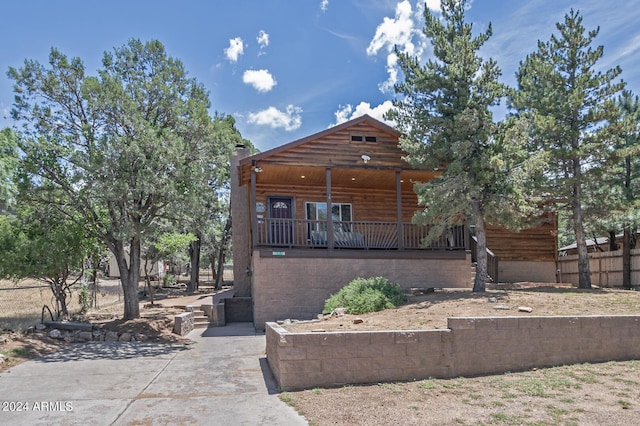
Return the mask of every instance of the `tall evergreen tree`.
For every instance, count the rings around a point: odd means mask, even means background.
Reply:
[[[539,41],[537,51],[527,56],[517,71],[518,90],[514,93],[512,104],[519,116],[524,117],[532,123],[532,128],[529,148],[531,152],[545,152],[549,161],[544,170],[534,181],[551,202],[555,203],[558,209],[570,209],[574,232],[578,250],[579,288],[591,288],[591,282],[584,224],[585,219],[584,210],[585,200],[589,195],[587,189],[602,176],[603,166],[610,162],[615,137],[620,130],[617,118],[619,114],[615,97],[624,88],[624,83],[615,81],[621,72],[619,66],[604,72],[596,72],[596,66],[603,53],[603,46],[591,48],[599,30],[585,31],[579,12],[572,10],[564,16],[564,21],[556,24],[558,34],[553,34],[548,42]]]
[[[104,242],[114,255],[118,265],[124,296],[124,319],[139,318],[138,288],[140,275],[142,241],[155,230],[160,220],[176,223],[185,215],[181,206],[197,204],[212,192],[212,165],[218,157],[209,155],[216,140],[211,136],[212,122],[208,114],[209,100],[204,87],[189,77],[182,63],[168,55],[160,42],[132,40],[125,45],[103,55],[103,67],[97,76],[87,76],[80,58],[69,59],[58,50],[52,49],[47,67],[28,59],[20,69],[10,68],[9,75],[15,82],[16,96],[12,116],[22,124],[21,147],[25,156],[25,169],[34,186],[29,198],[34,202],[51,205],[70,218],[81,215],[89,232]]]
[[[631,249],[635,247],[638,226],[640,222],[640,98],[625,89],[617,102],[622,116],[629,121],[629,131],[624,134],[621,145],[616,151],[622,161],[622,177],[621,181],[623,206],[622,211],[623,249],[623,288],[632,288],[631,273]]]
[[[481,34],[474,37],[471,24],[465,21],[466,0],[442,0],[442,20],[435,16],[426,7],[424,14],[426,23],[423,32],[433,45],[433,57],[422,66],[421,59],[396,50],[399,65],[404,73],[404,81],[396,85],[395,90],[401,97],[394,101],[394,107],[387,116],[395,122],[402,133],[401,146],[408,154],[406,158],[412,165],[442,172],[435,180],[415,185],[420,203],[426,207],[415,216],[423,223],[435,224],[429,237],[434,238],[448,227],[463,222],[469,217],[473,218],[477,243],[477,265],[473,291],[484,291],[487,279],[487,261],[485,223],[498,221],[498,216],[521,211],[523,204],[513,189],[521,160],[518,155],[518,146],[510,145],[511,137],[504,137],[518,126],[501,133],[501,126],[494,123],[491,108],[499,103],[506,89],[498,80],[501,72],[495,60],[482,58],[478,52],[492,34],[491,25]]]

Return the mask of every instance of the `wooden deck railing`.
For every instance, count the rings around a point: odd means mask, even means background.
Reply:
[[[350,221],[333,221],[333,248],[344,249],[376,249],[399,250],[465,250],[467,238],[467,229],[463,226],[459,226],[448,229],[446,233],[436,240],[425,246],[423,243],[430,229],[428,226],[420,226],[409,223],[402,223],[402,232],[399,232],[398,224],[394,222]],[[299,248],[328,248],[327,225],[326,221],[316,220],[282,219],[267,219],[258,219],[257,240],[257,246]],[[403,236],[402,240],[399,239],[399,234]]]

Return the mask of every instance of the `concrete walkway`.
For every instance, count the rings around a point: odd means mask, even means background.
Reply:
[[[0,425],[269,425],[307,425],[306,420],[278,399],[273,378],[264,357],[265,339],[264,334],[256,334],[251,323],[235,323],[226,326],[195,331],[187,335],[194,343],[173,346],[127,342],[98,342],[73,345],[53,355],[21,364],[0,375]]]

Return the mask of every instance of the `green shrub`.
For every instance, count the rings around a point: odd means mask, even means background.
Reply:
[[[360,314],[378,311],[394,307],[406,303],[407,299],[400,289],[398,285],[383,277],[375,277],[367,279],[359,278],[352,281],[338,292],[325,301],[324,313],[329,313],[335,309],[341,307],[346,308],[348,313],[355,314]]]
[[[90,290],[86,284],[83,284],[80,288],[78,295],[79,299],[79,303],[81,307],[81,313],[85,315],[91,307],[93,302],[93,298]]]

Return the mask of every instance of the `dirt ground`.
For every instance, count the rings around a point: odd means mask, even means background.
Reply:
[[[484,293],[474,293],[469,290],[436,290],[432,293],[409,296],[408,304],[384,311],[360,315],[325,315],[322,320],[296,322],[283,326],[290,331],[346,331],[390,329],[440,329],[447,328],[447,318],[452,317],[487,316],[572,315],[635,314],[640,314],[640,292],[617,289],[604,289],[582,290],[568,286],[521,284],[507,289],[488,290]],[[520,307],[531,308],[531,312],[519,311]],[[363,321],[360,323],[353,323],[357,318]]]
[[[386,383],[281,393],[280,398],[301,412],[312,425],[452,425],[636,425],[640,416],[640,361],[568,366],[482,377],[445,380],[433,379],[402,383]],[[313,322],[295,323],[285,327],[291,331],[314,330],[429,329],[446,327],[446,318],[453,316],[634,314],[640,314],[640,292],[615,289],[580,290],[568,287],[519,285],[515,288],[490,290],[483,294],[475,294],[466,290],[437,290],[433,293],[412,295],[407,305],[381,312],[356,316],[346,315]],[[174,308],[144,307],[144,301],[141,306],[142,319],[126,322],[118,319],[122,314],[122,305],[115,305],[91,313],[88,319],[110,330],[138,332],[148,335],[152,341],[173,343],[181,339],[172,333]],[[65,342],[48,338],[45,334],[23,334],[0,332],[0,350],[8,359],[0,368],[5,369],[25,360],[58,350]],[[531,313],[518,311],[520,306],[533,308]],[[353,324],[356,318],[363,319],[361,324]]]
[[[640,361],[568,366],[491,376],[445,380],[433,379],[402,383],[389,383],[281,393],[281,399],[303,414],[312,425],[455,425],[637,425],[640,421]],[[437,290],[433,293],[411,296],[407,305],[372,314],[335,316],[319,321],[295,323],[284,327],[291,331],[317,331],[391,329],[423,329],[446,328],[446,317],[458,316],[551,315],[640,314],[640,292],[615,289],[580,290],[569,287],[543,286],[534,287],[525,285],[518,288],[490,290],[483,294],[475,294],[469,291]],[[520,307],[533,308],[531,313],[519,311]],[[355,325],[356,317],[364,322]]]
[[[157,295],[157,300],[152,307],[147,299],[140,302],[140,308],[141,318],[134,320],[124,321],[122,317],[123,311],[123,303],[113,303],[103,308],[90,310],[86,315],[74,314],[72,320],[82,322],[89,322],[104,330],[144,335],[147,342],[164,343],[171,344],[185,341],[187,340],[173,333],[174,317],[177,313],[184,312],[182,308],[172,307],[173,301],[184,295],[184,289],[178,289],[172,292],[166,289]],[[40,332],[36,331],[18,332],[0,329],[0,352],[5,358],[4,362],[0,362],[0,371],[6,370],[22,362],[49,354],[59,350],[70,343],[63,340],[50,338],[48,334],[48,328]]]

